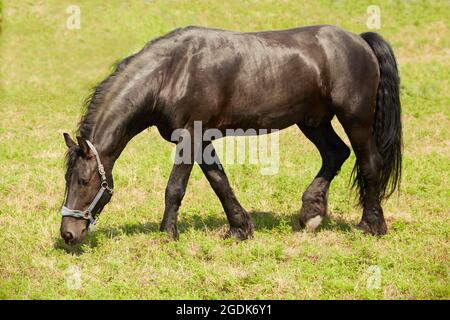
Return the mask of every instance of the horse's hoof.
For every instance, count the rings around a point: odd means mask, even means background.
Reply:
[[[171,240],[176,241],[179,239],[179,235],[176,227],[171,227],[173,228],[161,228],[160,230],[161,232],[165,232],[169,237]]]
[[[327,209],[326,202],[306,202],[304,199],[300,212],[300,224],[306,231],[310,232],[314,232],[319,226],[323,220],[327,215]]]
[[[363,231],[365,235],[381,236],[387,234],[387,227],[385,222],[384,221],[378,222],[374,224],[370,224],[363,220],[357,225],[357,228]]]
[[[323,217],[319,215],[316,216],[312,218],[311,218],[304,223],[305,229],[305,230],[309,232],[313,232],[318,228],[321,223],[323,219]]]
[[[178,232],[174,232],[176,233],[168,233],[169,236],[171,240],[176,241],[180,240],[179,239],[179,235]]]
[[[253,230],[251,229],[235,228],[230,228],[226,233],[224,236],[224,239],[233,238],[239,241],[243,241],[249,239],[253,237]]]

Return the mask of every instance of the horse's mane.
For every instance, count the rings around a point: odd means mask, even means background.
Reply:
[[[111,74],[98,84],[92,88],[90,93],[84,101],[82,109],[85,110],[79,121],[76,135],[84,138],[89,139],[96,120],[96,116],[100,109],[105,96],[108,92],[115,79],[124,71],[126,67],[137,55],[151,47],[162,40],[178,35],[194,27],[185,27],[176,29],[160,37],[153,39],[146,44],[140,51],[125,58],[117,60],[111,67],[112,71]],[[67,152],[65,158],[65,164],[68,170],[69,175],[75,163],[76,158],[81,155],[80,150],[77,146],[76,148],[70,148]]]
[[[98,112],[104,97],[114,80],[134,57],[136,53],[124,59],[119,60],[114,63],[111,68],[113,71],[108,77],[92,88],[90,93],[84,101],[82,108],[85,110],[78,124],[78,128],[76,135],[88,139],[94,125],[95,118],[97,113]],[[81,150],[77,145],[76,147],[68,149],[65,156],[65,165],[67,169],[67,175],[70,176],[76,161],[77,157],[81,155]]]
[[[131,55],[125,58],[126,59],[116,61],[112,66],[112,73],[108,77],[92,88],[90,93],[85,100],[83,104],[83,109],[85,110],[79,122],[78,126],[77,135],[88,139],[90,134],[93,127],[97,112],[103,100],[115,78],[123,71],[128,63],[134,58],[136,54]]]
[[[114,71],[105,79],[93,88],[83,104],[84,112],[79,122],[78,126],[77,135],[88,139],[91,133],[97,113],[105,95],[106,95],[115,78],[124,71],[129,62],[140,53],[148,49],[155,44],[160,41],[180,34],[195,27],[188,26],[190,27],[180,28],[176,29],[160,37],[150,40],[140,51],[114,63],[111,68]]]

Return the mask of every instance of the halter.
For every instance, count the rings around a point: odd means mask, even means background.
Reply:
[[[103,166],[100,160],[98,152],[94,146],[90,141],[86,140],[86,142],[94,154],[96,158],[99,173],[101,177],[101,185],[100,189],[89,206],[85,211],[70,209],[65,206],[62,207],[62,216],[64,217],[69,216],[77,218],[81,218],[90,221],[90,230],[93,231],[96,223],[96,219],[92,214],[92,212],[106,190],[111,197],[113,194],[113,189],[109,187],[106,178],[106,174]]]

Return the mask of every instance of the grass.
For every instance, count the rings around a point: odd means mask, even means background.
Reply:
[[[245,31],[288,28],[301,25],[335,24],[354,32],[366,32],[366,9],[373,1],[224,1],[109,1],[107,5],[92,1],[11,1],[2,2],[0,124],[0,298],[39,299],[135,299],[229,299],[233,298],[302,299],[450,299],[449,275],[450,133],[450,5],[448,1],[376,1],[381,10],[381,34],[391,42],[400,64],[405,148],[402,193],[384,205],[390,233],[382,238],[364,236],[354,228],[361,214],[347,185],[355,157],[349,159],[332,185],[329,202],[330,219],[314,234],[299,230],[297,219],[301,194],[319,169],[320,157],[311,143],[294,127],[280,133],[280,169],[277,175],[261,176],[258,165],[226,165],[227,173],[240,201],[252,214],[256,228],[255,239],[240,243],[220,239],[226,228],[226,219],[220,204],[198,167],[194,168],[180,213],[180,241],[172,242],[157,230],[162,217],[164,187],[171,169],[170,156],[172,146],[161,139],[155,127],[145,131],[129,144],[115,166],[116,195],[101,217],[97,230],[83,245],[70,249],[59,240],[60,209],[64,188],[63,156],[65,151],[62,132],[74,132],[81,113],[81,106],[91,87],[108,75],[113,62],[138,50],[149,40],[178,27],[192,24]],[[81,29],[66,29],[67,8],[72,3],[81,8]],[[371,276],[369,266],[378,266],[381,273],[381,286],[371,289],[366,285]],[[79,269],[80,287],[68,286],[73,268]]]

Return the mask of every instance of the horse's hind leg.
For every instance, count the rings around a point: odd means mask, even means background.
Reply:
[[[250,216],[240,204],[234,194],[230,185],[227,177],[215,151],[213,145],[210,143],[204,146],[204,148],[208,147],[210,158],[212,159],[202,159],[200,166],[211,186],[221,202],[230,225],[230,230],[227,232],[226,237],[233,236],[240,240],[244,240],[253,236],[253,224]]]
[[[346,144],[341,140],[332,127],[331,122],[327,121],[316,127],[311,127],[304,124],[297,124],[308,139],[311,140],[318,149],[322,158],[322,167],[312,182],[305,191],[302,197],[302,207],[300,213],[300,223],[308,230],[312,231],[316,229],[326,215],[327,211],[327,198],[329,186],[331,182],[340,169],[343,164],[350,154],[350,150]]]
[[[377,149],[370,125],[362,125],[358,126],[351,122],[341,121],[351,143],[357,159],[357,170],[355,183],[359,189],[360,193],[360,202],[363,207],[363,212],[362,219],[358,226],[361,229],[366,233],[374,235],[383,235],[387,233],[387,227],[385,222],[381,205],[380,191],[380,180],[383,161]]]

